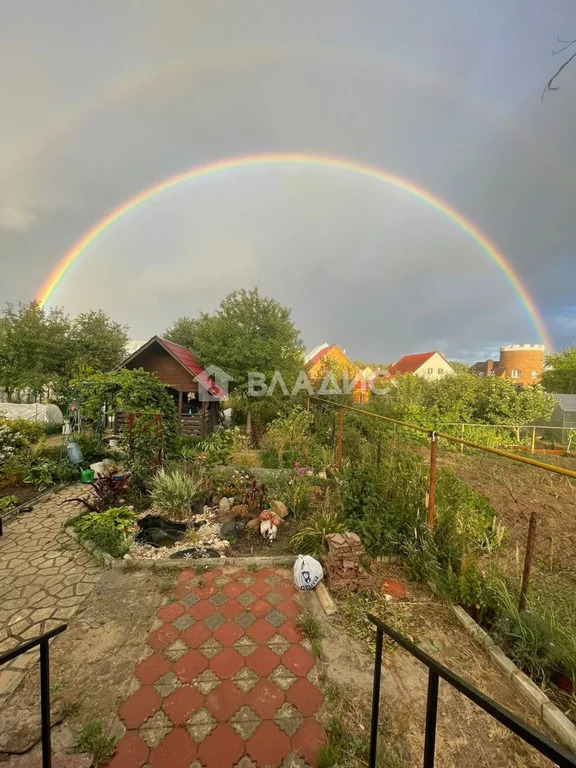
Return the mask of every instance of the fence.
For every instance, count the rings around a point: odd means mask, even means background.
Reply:
[[[344,416],[345,412],[354,412],[363,418],[376,420],[427,436],[429,449],[429,464],[427,510],[428,527],[434,530],[436,509],[436,486],[439,440],[455,446],[460,446],[461,450],[466,447],[486,454],[501,457],[516,463],[538,468],[543,471],[576,480],[576,471],[571,469],[554,465],[526,456],[521,456],[503,449],[479,444],[445,432],[433,430],[369,411],[364,408],[341,403],[311,395],[308,399],[308,409],[314,401],[334,409],[336,413],[335,429],[336,449],[336,462],[338,467],[342,466],[343,452]],[[525,608],[535,548],[535,542],[538,518],[533,508],[528,523],[524,552],[519,605],[521,609]],[[381,455],[380,445],[377,449],[377,456]]]

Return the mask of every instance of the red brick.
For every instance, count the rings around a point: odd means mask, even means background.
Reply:
[[[204,764],[210,768],[232,768],[240,759],[244,753],[244,743],[231,726],[227,723],[220,723],[214,730],[198,747],[198,757]]]
[[[188,595],[193,591],[188,584],[182,583],[178,583],[172,590],[172,594],[179,598],[182,598]]]
[[[196,758],[197,752],[196,745],[185,728],[174,728],[166,737],[150,754],[149,763],[152,768],[189,768],[190,764]]]
[[[203,697],[197,689],[191,685],[184,685],[176,690],[166,698],[162,704],[162,708],[175,725],[184,725],[192,713],[201,708],[203,704]]]
[[[162,703],[160,697],[152,686],[142,686],[139,690],[125,701],[120,710],[119,715],[124,722],[127,729],[139,728],[145,720],[159,710]]]
[[[258,728],[246,743],[246,750],[251,759],[259,766],[280,766],[282,762],[291,749],[290,741],[287,735],[277,727],[274,722],[266,719]]]
[[[247,665],[260,677],[266,677],[279,665],[280,661],[277,655],[272,652],[267,646],[257,648],[255,652],[252,653],[247,661]]]
[[[137,678],[143,683],[149,685],[155,682],[158,678],[167,673],[170,669],[170,665],[166,659],[159,653],[155,653],[136,665],[134,673]]]
[[[217,676],[224,680],[232,678],[235,673],[244,665],[244,658],[232,648],[227,647],[210,660],[209,664],[210,668],[214,671]]]
[[[247,590],[243,585],[238,582],[233,581],[223,587],[221,591],[227,596],[231,598],[235,598]]]
[[[289,618],[296,618],[301,612],[301,608],[294,600],[290,598],[285,600],[276,606],[277,610],[284,615]]]
[[[205,619],[217,611],[216,607],[206,600],[202,600],[195,604],[188,609],[188,614],[194,618],[200,621]]]
[[[163,650],[175,641],[179,635],[178,630],[170,624],[164,624],[164,625],[152,631],[147,638],[147,642],[154,650],[158,651]]]
[[[194,569],[190,568],[185,568],[180,571],[178,581],[181,583],[185,583],[194,577],[195,573]]]
[[[254,615],[259,618],[263,618],[269,614],[273,610],[273,606],[267,601],[262,599],[257,599],[250,607],[249,605],[248,611]]]
[[[263,597],[271,591],[271,587],[263,581],[256,581],[253,585],[249,587],[249,591],[253,594],[258,597]]]
[[[243,606],[235,600],[231,599],[226,603],[219,607],[219,611],[227,620],[232,620],[246,610],[244,606]]]
[[[246,631],[246,635],[255,641],[258,645],[264,645],[277,631],[275,627],[265,620],[256,620]]]
[[[282,656],[282,663],[296,675],[302,677],[306,675],[315,664],[315,660],[312,654],[299,645],[294,645]]]
[[[172,622],[185,613],[185,609],[183,605],[178,602],[172,602],[160,608],[156,614],[158,618],[165,622]]]
[[[220,568],[216,568],[215,569],[207,571],[207,572],[203,574],[203,578],[207,581],[212,581],[222,576],[223,572]]]
[[[319,689],[311,683],[305,678],[298,678],[286,693],[287,700],[295,706],[305,717],[309,717],[315,714],[321,706],[323,699],[323,695]]]
[[[116,750],[112,759],[108,764],[108,768],[139,768],[147,762],[149,752],[149,748],[141,739],[137,731],[127,731],[117,744]]]
[[[204,656],[197,650],[190,650],[179,660],[173,664],[173,668],[174,672],[181,681],[186,683],[193,682],[198,675],[206,668],[207,662]]]
[[[203,623],[198,623],[193,625],[192,625],[182,632],[181,639],[192,649],[198,648],[212,635]]]
[[[298,624],[293,620],[288,620],[281,625],[277,630],[280,635],[290,642],[296,644],[300,643],[304,636]]]
[[[241,708],[244,703],[244,696],[238,690],[234,684],[229,681],[224,681],[219,687],[206,696],[205,705],[217,720],[222,721],[227,721]],[[252,703],[252,693],[250,702]]]
[[[224,646],[231,646],[242,636],[243,632],[242,628],[232,621],[228,621],[213,632],[215,638]]]
[[[307,718],[303,723],[292,739],[292,745],[294,750],[299,752],[303,757],[306,763],[313,768],[317,766],[317,757],[319,749],[326,742],[324,731],[318,722],[312,718]]]
[[[250,708],[262,719],[272,719],[285,700],[285,694],[279,687],[267,679],[261,679],[250,692],[248,699]]]

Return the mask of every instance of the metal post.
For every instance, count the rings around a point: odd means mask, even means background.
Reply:
[[[462,424],[461,429],[461,439],[464,440],[465,432],[465,428],[464,424]],[[463,455],[464,449],[464,445],[465,444],[461,443],[460,447],[460,451]]]
[[[43,639],[40,643],[40,676],[41,698],[41,731],[42,753],[42,768],[51,768],[52,763],[51,758],[51,742],[50,693],[49,662],[49,643],[48,639]]]
[[[307,404],[306,408],[307,412],[310,412],[310,396],[308,396],[307,399]]]
[[[379,471],[381,467],[382,455],[382,439],[378,437],[377,448],[377,453],[376,462],[377,468]]]
[[[424,751],[424,760],[423,764],[424,768],[433,768],[435,761],[435,746],[438,698],[439,677],[436,671],[430,668],[429,671],[427,701],[426,718],[426,725]]]
[[[428,526],[431,531],[434,529],[435,515],[435,501],[436,481],[437,455],[438,439],[435,431],[430,431],[430,460],[429,483],[428,506]]]
[[[536,527],[537,523],[537,517],[535,511],[532,511],[530,516],[527,539],[523,572],[522,579],[519,603],[519,610],[526,610],[528,588],[529,586],[530,574],[534,551]]]
[[[374,665],[373,690],[370,741],[369,768],[376,768],[377,762],[377,747],[380,699],[381,674],[383,639],[383,632],[381,628],[377,626],[376,645]]]
[[[535,425],[532,429],[531,451],[532,454],[536,453],[535,452],[535,446],[536,434],[535,429],[536,431]]]
[[[338,420],[338,431],[337,454],[337,466],[340,470],[342,466],[342,450],[343,428],[343,422],[344,410],[341,408],[339,411]]]

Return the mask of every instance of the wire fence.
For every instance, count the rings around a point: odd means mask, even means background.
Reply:
[[[529,455],[521,455],[510,450],[476,442],[467,438],[467,430],[474,429],[478,435],[484,425],[470,424],[442,424],[443,430],[432,430],[379,414],[369,410],[311,395],[307,406],[332,409],[335,413],[332,430],[336,465],[341,468],[345,452],[346,414],[390,426],[393,437],[399,432],[419,436],[419,451],[427,445],[428,463],[427,521],[430,530],[434,530],[436,519],[436,490],[438,465],[452,465],[472,487],[487,495],[503,524],[510,529],[509,549],[520,581],[520,607],[524,609],[535,559],[539,570],[556,571],[567,568],[576,575],[576,516],[573,511],[576,469],[570,466],[563,466],[536,458],[538,427],[532,425],[512,429],[509,425],[485,425],[492,429],[496,426],[509,431],[523,430],[528,439],[524,449]],[[383,438],[378,436],[374,452],[376,464],[380,463],[383,447]],[[518,441],[512,441],[510,448],[519,449]],[[460,456],[466,450],[471,456]]]

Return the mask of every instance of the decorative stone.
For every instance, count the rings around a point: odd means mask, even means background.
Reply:
[[[231,509],[231,513],[236,517],[245,518],[250,517],[251,513],[247,505],[241,504],[240,505],[236,505]]]
[[[261,521],[259,517],[258,517],[251,520],[246,523],[246,527],[253,530],[258,530],[260,526]]]
[[[187,726],[188,731],[196,743],[200,743],[213,731],[217,724],[215,719],[205,707],[196,712],[188,719]]]
[[[235,522],[231,521],[226,522],[222,523],[220,534],[221,538],[229,540],[237,537],[237,527]]]
[[[230,513],[231,509],[230,503],[227,497],[222,497],[219,502],[218,504],[219,512],[222,514],[226,514]]]

